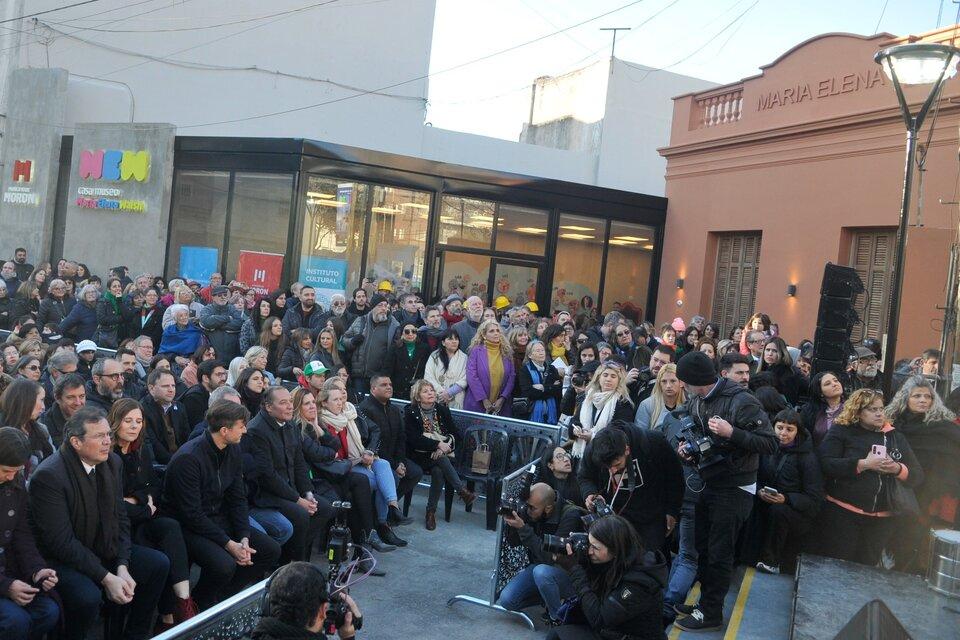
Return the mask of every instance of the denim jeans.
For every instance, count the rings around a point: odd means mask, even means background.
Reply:
[[[685,503],[682,508],[678,530],[679,547],[677,556],[673,560],[664,597],[665,609],[672,611],[672,605],[683,603],[696,578],[698,567],[698,555],[695,543],[695,503]]]
[[[50,632],[55,628],[59,618],[59,607],[55,600],[42,593],[37,593],[32,602],[25,606],[21,606],[6,597],[0,597],[0,640],[35,640]]]
[[[375,504],[378,523],[382,524],[386,522],[388,513],[388,503],[397,501],[397,490],[393,472],[388,461],[384,459],[376,459],[371,467],[366,467],[360,464],[355,465],[351,471],[367,476],[371,488],[375,493]]]
[[[249,512],[249,522],[250,526],[267,535],[282,546],[293,536],[294,530],[292,523],[280,513],[275,510],[266,509],[254,507],[250,507]]]
[[[563,600],[575,595],[575,590],[567,572],[560,568],[552,565],[540,564],[528,566],[510,580],[501,593],[498,599],[498,604],[508,610],[518,611],[537,604],[544,604],[551,618],[556,619]]]

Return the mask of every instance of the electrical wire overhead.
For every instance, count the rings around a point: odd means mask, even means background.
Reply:
[[[91,4],[101,0],[85,0],[83,1],[74,3],[30,14],[26,14],[15,18],[11,18],[4,20],[0,20],[0,24],[18,21],[26,18],[30,18],[80,6]]]

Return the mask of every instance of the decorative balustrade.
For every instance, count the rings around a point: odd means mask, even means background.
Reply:
[[[727,89],[721,93],[710,94],[695,98],[697,116],[695,122],[697,129],[713,127],[741,120],[743,107],[742,86],[732,89]]]

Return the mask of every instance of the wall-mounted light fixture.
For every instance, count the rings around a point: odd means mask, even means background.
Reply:
[[[676,281],[676,288],[681,290],[684,289],[684,278],[678,278]]]
[[[789,284],[787,288],[787,296],[791,297],[795,297],[797,292],[797,285],[795,284]]]

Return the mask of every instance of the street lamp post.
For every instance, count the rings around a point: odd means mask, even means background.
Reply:
[[[892,391],[903,281],[910,204],[917,146],[918,134],[931,107],[935,103],[946,80],[956,75],[960,49],[947,45],[927,43],[910,43],[887,48],[877,53],[874,59],[883,69],[886,75],[893,83],[907,130],[904,178],[893,275],[893,286],[891,290],[883,371],[884,392],[889,400]],[[930,92],[915,116],[911,114],[909,103],[904,94],[903,86],[930,85]]]

